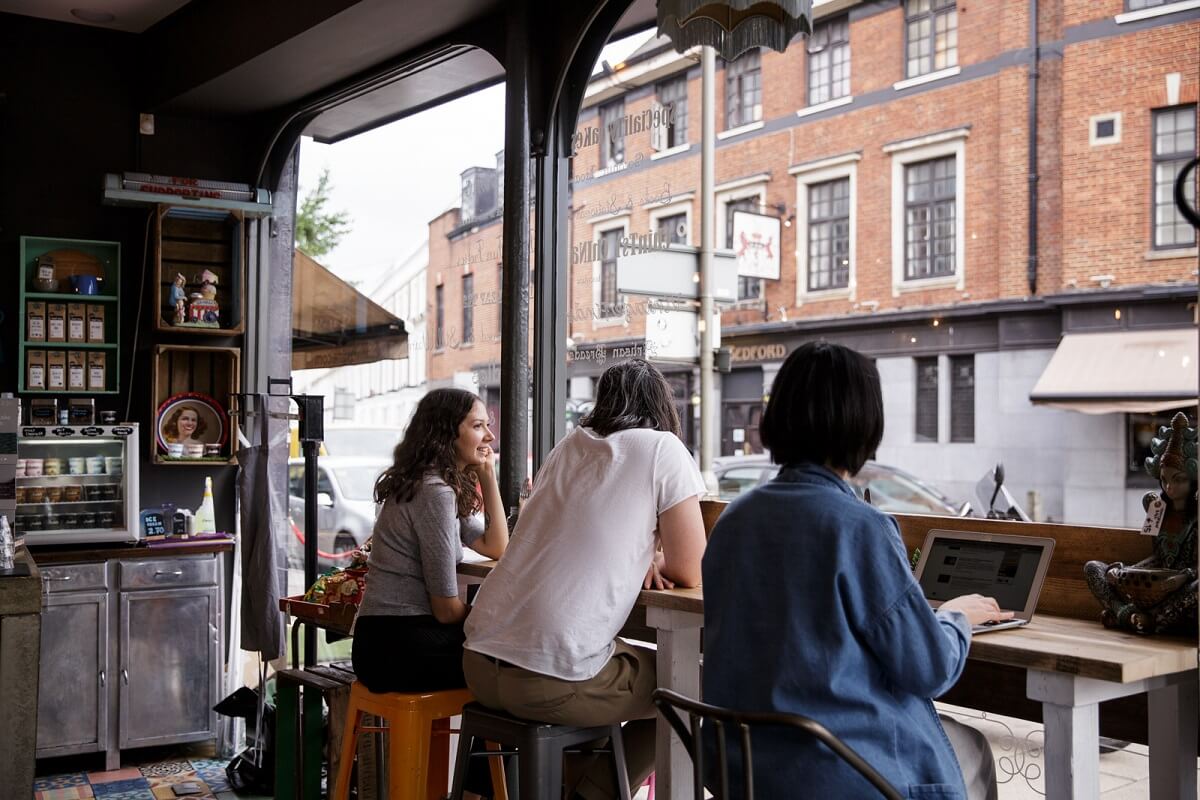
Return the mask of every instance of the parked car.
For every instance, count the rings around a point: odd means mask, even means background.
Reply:
[[[317,490],[318,552],[326,554],[318,557],[319,568],[324,569],[332,565],[344,565],[344,560],[331,556],[355,549],[371,536],[378,508],[373,498],[373,490],[377,477],[391,465],[392,461],[374,456],[345,456],[329,455],[318,459]],[[301,541],[305,528],[304,458],[289,459],[289,511],[294,528],[287,547],[289,566],[302,566],[304,545]]]
[[[850,479],[850,485],[861,498],[864,488],[869,488],[872,504],[881,510],[891,513],[911,513],[960,516],[970,509],[964,504],[956,504],[934,487],[914,476],[894,467],[868,461],[857,475]],[[720,500],[730,500],[744,492],[775,477],[781,467],[772,463],[768,455],[752,455],[715,458],[713,469],[717,479]]]

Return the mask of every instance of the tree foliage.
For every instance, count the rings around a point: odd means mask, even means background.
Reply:
[[[328,166],[321,171],[317,186],[305,195],[297,212],[295,228],[295,246],[312,258],[317,259],[333,250],[344,236],[350,231],[350,217],[345,211],[331,212],[326,210],[331,186]]]

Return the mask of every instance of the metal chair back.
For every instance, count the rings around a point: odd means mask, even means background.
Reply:
[[[744,800],[753,800],[754,792],[750,726],[790,728],[800,730],[818,740],[859,773],[887,800],[903,800],[903,795],[856,752],[819,723],[802,715],[773,712],[742,712],[703,703],[659,687],[653,694],[653,700],[659,711],[679,736],[692,759],[695,800],[704,800],[704,756],[701,741],[701,719],[714,726],[717,745],[719,796],[723,800],[729,797],[729,773],[726,726],[736,729],[741,743]],[[677,710],[687,713],[690,724],[686,725]]]

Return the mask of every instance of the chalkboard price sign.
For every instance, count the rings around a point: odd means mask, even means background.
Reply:
[[[167,530],[163,513],[156,510],[145,510],[140,512],[141,525],[143,537],[163,537],[167,535]]]

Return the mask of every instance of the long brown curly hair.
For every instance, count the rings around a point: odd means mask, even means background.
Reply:
[[[454,448],[460,425],[480,398],[472,392],[455,388],[439,388],[428,392],[419,402],[402,440],[394,450],[392,466],[382,473],[375,483],[374,498],[378,504],[390,498],[410,503],[427,474],[432,473],[445,482],[455,492],[458,518],[465,518],[482,510],[482,499],[476,487],[476,476],[458,468]]]

